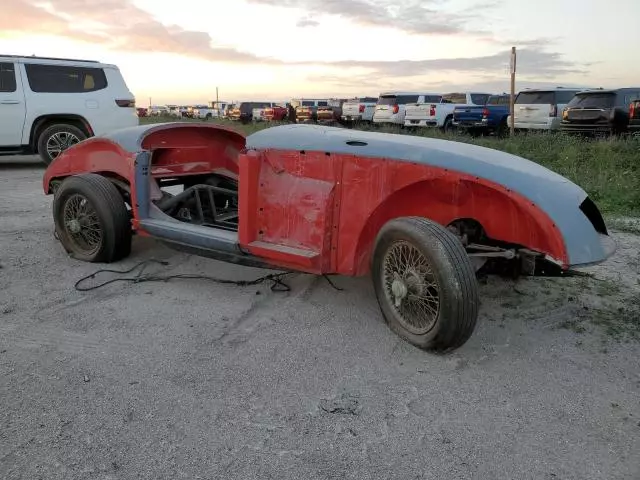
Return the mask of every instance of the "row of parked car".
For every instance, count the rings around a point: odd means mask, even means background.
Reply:
[[[365,122],[376,124],[393,124],[409,128],[422,128],[435,127],[446,131],[455,128],[478,134],[506,134],[510,124],[510,95],[484,92],[441,93],[401,92],[386,92],[376,97],[363,97],[351,99],[295,99],[285,105],[272,102],[243,102],[230,108],[223,116],[244,122],[257,121],[281,121],[286,120],[299,123],[329,123],[354,124]],[[516,94],[514,109],[514,126],[516,130],[560,131],[582,133],[620,134],[640,131],[640,87],[612,89],[583,89],[558,87],[549,89],[525,89]]]

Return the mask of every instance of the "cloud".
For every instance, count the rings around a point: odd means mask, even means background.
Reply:
[[[377,76],[400,77],[424,75],[435,72],[449,72],[492,73],[498,76],[503,74],[509,64],[510,49],[490,55],[477,57],[445,58],[441,59],[419,60],[378,61],[344,61],[329,63],[325,65],[341,68],[362,68],[370,70],[372,74]],[[574,63],[563,59],[561,54],[532,48],[518,50],[517,57],[517,73],[527,75],[535,75],[539,77],[554,77],[560,74],[583,74],[587,72],[582,67]]]
[[[128,0],[103,0],[98,4],[84,0],[49,0],[45,3],[37,0],[3,0],[3,9],[12,14],[0,16],[0,31],[7,32],[35,31],[98,43],[109,48],[141,52],[160,52],[186,55],[212,61],[237,62],[282,63],[275,59],[261,57],[226,46],[215,45],[211,36],[206,32],[191,30],[175,25],[165,25],[154,18],[150,13],[135,6]],[[91,34],[87,34],[73,27],[74,25],[91,24]]]
[[[431,34],[450,35],[464,33],[482,33],[484,32],[469,30],[468,25],[469,21],[478,20],[480,14],[496,7],[502,2],[488,0],[466,9],[465,12],[445,12],[437,8],[445,2],[441,0],[405,0],[401,2],[394,0],[248,0],[249,3],[263,4],[278,7],[293,8],[305,10],[311,15],[335,15],[363,25],[393,28],[410,33],[419,34]]]
[[[296,24],[296,26],[301,28],[306,27],[315,27],[320,25],[320,22],[311,18],[305,17],[307,18],[301,18]]]

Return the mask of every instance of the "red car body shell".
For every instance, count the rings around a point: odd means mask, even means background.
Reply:
[[[480,223],[490,238],[540,252],[564,268],[568,267],[568,257],[562,235],[547,214],[526,198],[495,183],[455,171],[410,162],[332,153],[283,150],[245,150],[245,136],[233,130],[217,126],[208,128],[169,128],[148,133],[141,143],[142,150],[152,153],[151,176],[155,178],[183,176],[219,172],[239,179],[239,211],[238,244],[243,251],[260,259],[269,265],[314,273],[334,273],[346,275],[362,275],[368,273],[373,249],[378,232],[384,223],[396,217],[417,216],[428,218],[446,226],[459,219],[472,219]],[[139,203],[147,200],[136,197],[135,174],[137,153],[108,138],[92,138],[66,151],[50,165],[44,176],[43,186],[46,193],[52,193],[51,182],[71,175],[91,172],[98,173],[130,185],[134,229],[141,235],[147,234],[138,219]]]

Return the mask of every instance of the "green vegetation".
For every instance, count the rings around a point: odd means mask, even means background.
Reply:
[[[623,215],[632,216],[640,214],[640,139],[634,137],[591,140],[557,133],[521,134],[506,138],[486,137],[474,137],[457,133],[445,134],[436,129],[426,128],[410,134],[446,139],[478,145],[503,151],[526,158],[542,165],[566,177],[582,187],[598,206],[605,216],[618,216]],[[248,134],[273,125],[266,123],[244,125],[234,122],[220,121],[220,123]],[[380,128],[368,127],[378,131],[408,134],[404,129],[389,127]],[[168,121],[166,118],[141,118],[143,123]]]

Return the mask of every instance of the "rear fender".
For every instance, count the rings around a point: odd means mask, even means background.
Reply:
[[[342,264],[340,270],[350,271],[357,275],[363,275],[368,273],[376,236],[381,227],[391,219],[406,216],[419,216],[433,220],[445,227],[458,219],[472,219],[480,223],[488,237],[498,241],[522,246],[544,254],[565,268],[569,260],[562,235],[552,220],[539,208],[527,199],[499,185],[475,177],[462,176],[461,178],[445,177],[419,181],[394,192],[382,200],[370,214],[359,234],[353,250],[352,265]],[[347,260],[348,256],[341,255],[342,260]]]

